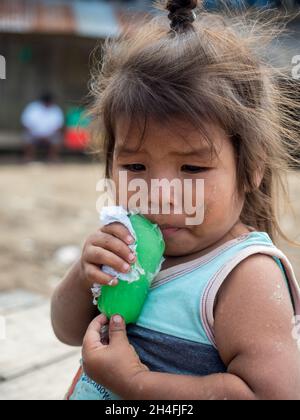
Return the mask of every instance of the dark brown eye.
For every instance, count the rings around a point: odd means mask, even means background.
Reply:
[[[200,166],[187,165],[183,165],[181,168],[182,171],[185,172],[196,174],[194,173],[200,173],[205,171],[209,169],[210,168],[198,167]]]
[[[129,164],[127,165],[122,165],[123,168],[129,171],[136,172],[140,172],[146,170],[146,167],[142,164]]]

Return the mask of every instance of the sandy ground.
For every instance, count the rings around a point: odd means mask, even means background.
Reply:
[[[46,165],[37,163],[28,165],[1,165],[0,170],[0,190],[1,194],[0,217],[1,232],[0,239],[0,290],[21,287],[49,295],[70,264],[57,259],[57,251],[65,246],[74,246],[81,247],[83,242],[87,235],[98,228],[98,215],[96,211],[96,201],[98,197],[96,190],[97,180],[102,176],[103,170],[102,165],[87,164]],[[300,239],[300,172],[291,175],[289,180],[292,202],[295,208],[295,218],[285,215],[282,220],[283,226],[293,239]],[[300,249],[293,248],[283,243],[279,246],[287,254],[294,266],[298,279],[300,279]]]
[[[96,183],[102,173],[101,165],[74,164],[62,165],[47,165],[37,163],[28,165],[8,165],[0,167],[0,189],[1,193],[0,220],[1,229],[0,244],[0,290],[9,288],[22,287],[49,295],[70,264],[59,261],[56,255],[57,251],[62,247],[69,246],[81,247],[86,236],[98,228],[98,215],[96,211]]]

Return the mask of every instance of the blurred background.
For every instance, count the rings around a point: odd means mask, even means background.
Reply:
[[[0,0],[0,233],[0,399],[62,399],[77,369],[80,356],[79,351],[58,343],[51,331],[49,316],[49,297],[69,266],[80,254],[83,241],[98,225],[96,181],[103,175],[103,164],[100,158],[96,161],[88,151],[90,122],[86,112],[89,103],[88,84],[93,51],[109,36],[116,36],[125,29],[137,25],[145,13],[156,13],[151,0]],[[280,17],[290,13],[289,33],[284,34],[270,52],[270,58],[283,66],[290,67],[290,78],[299,93],[300,80],[294,75],[295,57],[300,56],[300,0],[270,1],[243,1],[251,8],[275,9]],[[291,199],[295,212],[282,214],[282,226],[292,239],[300,241],[300,174],[297,167],[289,179]],[[300,250],[282,242],[281,247],[295,267],[296,275],[300,280]],[[219,1],[206,0],[207,9],[218,9]],[[237,10],[242,4],[237,0],[230,0],[228,5]]]

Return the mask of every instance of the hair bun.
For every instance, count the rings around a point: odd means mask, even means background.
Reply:
[[[167,2],[166,9],[170,12],[168,16],[171,22],[170,26],[173,30],[178,31],[182,30],[183,31],[187,30],[187,29],[192,27],[192,24],[196,18],[196,14],[194,10],[198,5],[198,0],[168,0]]]

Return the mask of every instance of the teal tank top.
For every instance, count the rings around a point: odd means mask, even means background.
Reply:
[[[263,232],[252,231],[227,242],[207,254],[196,259],[161,271],[154,280],[142,311],[136,324],[131,324],[127,326],[128,339],[135,348],[141,360],[151,371],[204,376],[216,373],[226,372],[226,367],[219,356],[214,337],[214,318],[213,311],[215,299],[219,289],[230,272],[243,260],[249,256],[258,253],[269,255],[276,261],[282,272],[288,286],[296,313],[300,315],[300,293],[293,269],[287,257],[275,246],[267,233]],[[81,367],[66,398],[72,400],[116,400],[121,399],[99,384],[95,383],[85,375]]]

